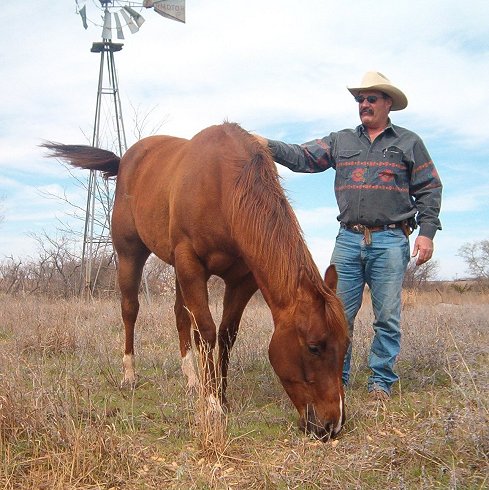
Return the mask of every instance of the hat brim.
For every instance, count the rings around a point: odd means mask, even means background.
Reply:
[[[393,103],[391,109],[393,111],[403,110],[407,107],[408,103],[407,97],[405,95],[402,91],[391,85],[387,84],[376,84],[376,85],[360,87],[347,87],[347,88],[353,96],[357,96],[361,91],[370,90],[375,90],[380,91],[388,95],[392,99]]]

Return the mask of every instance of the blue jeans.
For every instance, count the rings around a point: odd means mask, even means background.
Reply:
[[[370,288],[374,317],[374,336],[368,360],[368,364],[371,371],[368,381],[368,389],[379,388],[390,394],[392,384],[399,379],[394,370],[394,365],[400,350],[401,333],[400,326],[402,284],[406,268],[410,258],[409,240],[400,228],[390,229],[371,233],[372,243],[366,246],[363,235],[340,227],[331,261],[336,267],[339,276],[337,289],[337,293],[343,303],[349,327],[350,338],[353,338],[354,321],[361,305],[365,283]],[[347,386],[349,378],[352,345],[351,342],[344,360],[343,383]]]

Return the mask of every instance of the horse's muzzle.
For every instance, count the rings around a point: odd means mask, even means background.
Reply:
[[[342,409],[338,419],[339,420],[323,420],[317,416],[315,409],[311,406],[308,406],[306,411],[305,416],[301,417],[298,428],[308,434],[313,434],[315,437],[324,442],[336,437],[341,431],[344,421],[344,412]]]

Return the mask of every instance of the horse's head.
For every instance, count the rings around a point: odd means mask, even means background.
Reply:
[[[340,431],[345,419],[344,402],[344,392],[342,384],[342,371],[344,358],[348,344],[348,337],[345,317],[340,302],[333,293],[326,295],[314,287],[310,279],[302,280],[298,293],[298,300],[292,309],[276,321],[276,327],[269,348],[270,361],[278,377],[299,413],[301,429],[313,433],[319,438],[323,440],[336,436]],[[332,265],[326,272],[326,284],[331,291],[335,292],[337,275]]]

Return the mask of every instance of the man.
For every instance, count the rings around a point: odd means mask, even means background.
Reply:
[[[336,170],[335,191],[339,212],[340,227],[331,261],[336,267],[339,277],[337,293],[343,302],[352,338],[355,318],[360,308],[365,284],[369,285],[375,319],[373,324],[374,336],[368,361],[371,373],[367,382],[371,398],[384,401],[390,397],[392,386],[399,378],[394,371],[394,365],[400,350],[400,326],[402,282],[409,259],[409,234],[419,225],[419,232],[414,244],[412,256],[417,257],[416,264],[420,265],[431,259],[433,252],[433,239],[437,230],[441,229],[439,218],[442,185],[432,161],[420,137],[408,130],[391,124],[389,111],[403,110],[408,104],[406,95],[379,72],[367,72],[359,86],[347,88],[357,101],[361,123],[356,129],[346,129],[300,145],[291,145],[257,136],[262,144],[266,144],[272,153],[275,161],[296,172],[321,172],[331,167]],[[349,379],[351,352],[351,343],[344,361],[343,382],[346,387]]]

